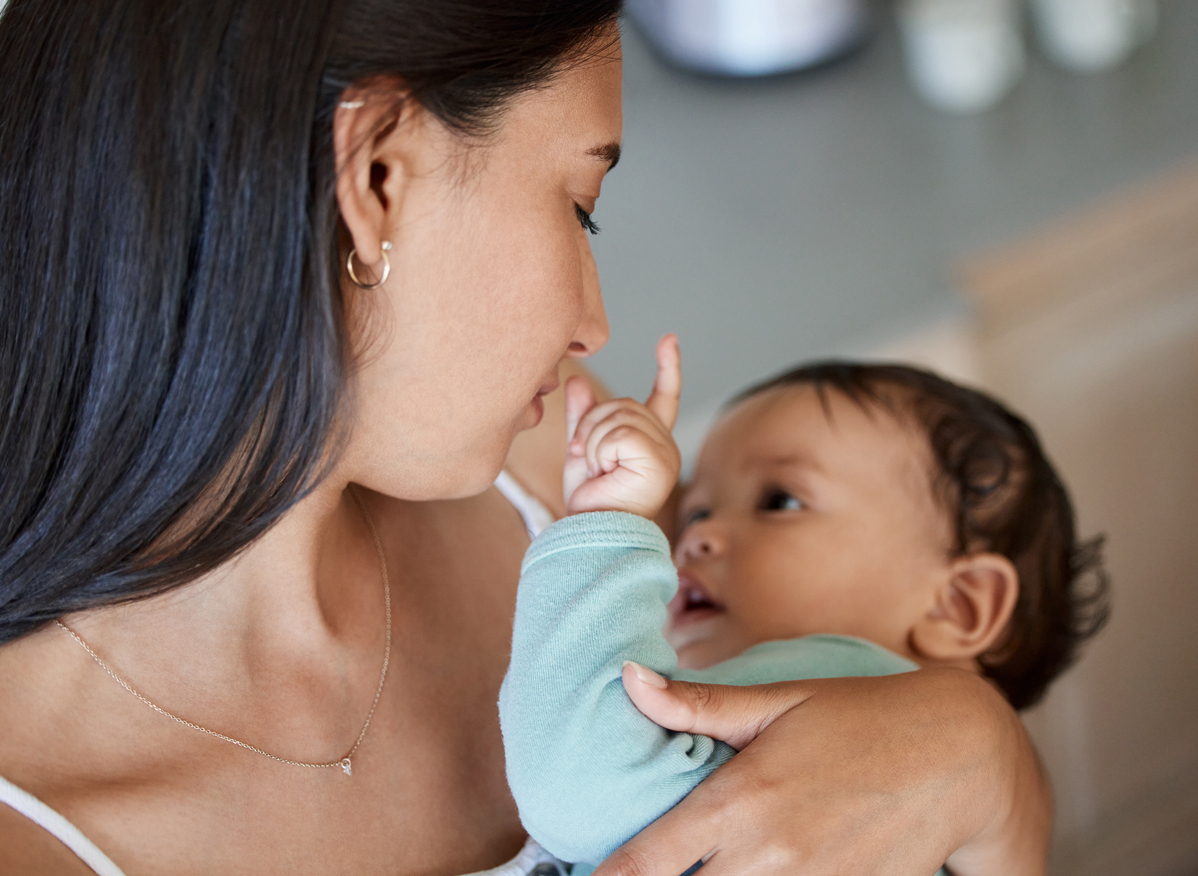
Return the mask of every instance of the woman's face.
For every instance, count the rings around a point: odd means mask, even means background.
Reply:
[[[351,388],[352,430],[343,462],[348,478],[385,494],[408,499],[453,498],[485,490],[500,470],[514,435],[540,421],[542,396],[556,387],[558,363],[564,356],[586,357],[607,343],[608,328],[589,240],[578,211],[593,212],[604,176],[615,160],[622,131],[621,64],[617,45],[603,56],[567,69],[548,86],[518,97],[504,113],[498,128],[480,143],[468,145],[421,109],[415,109],[375,152],[372,189],[382,205],[380,236],[391,243],[389,281],[373,292],[348,287],[353,324],[360,326],[361,363]],[[358,275],[377,276],[377,266],[367,263]]]

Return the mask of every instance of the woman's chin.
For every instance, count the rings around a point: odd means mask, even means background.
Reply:
[[[400,471],[383,472],[376,468],[364,477],[351,477],[356,481],[373,490],[403,501],[433,501],[463,499],[478,495],[490,488],[504,465],[508,446],[507,442],[494,441],[491,446],[466,448],[434,458],[425,457],[422,462],[410,467],[399,477]]]

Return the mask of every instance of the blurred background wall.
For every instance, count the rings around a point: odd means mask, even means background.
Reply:
[[[1029,42],[1025,73],[997,107],[975,114],[948,114],[924,104],[908,83],[893,7],[875,3],[870,38],[848,57],[811,70],[768,78],[728,79],[680,72],[665,62],[634,26],[625,27],[626,158],[607,181],[596,218],[604,230],[594,242],[612,325],[612,341],[593,363],[617,393],[644,396],[652,374],[652,344],[666,330],[681,334],[686,380],[678,440],[691,451],[720,403],[738,388],[799,361],[827,355],[891,356],[928,364],[996,392],[1033,419],[1075,494],[1083,533],[1107,532],[1115,599],[1113,621],[1027,720],[1054,779],[1059,801],[1054,874],[1198,875],[1198,1],[1161,0],[1156,36],[1113,70],[1083,74],[1053,65]]]

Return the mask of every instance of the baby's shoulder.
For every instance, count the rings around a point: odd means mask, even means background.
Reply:
[[[679,670],[676,677],[685,680],[711,683],[744,685],[819,678],[874,676],[896,674],[915,670],[920,667],[910,660],[867,640],[849,636],[821,634],[792,639],[771,641],[759,644],[728,660],[702,670]]]

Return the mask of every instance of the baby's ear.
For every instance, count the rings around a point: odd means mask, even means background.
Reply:
[[[959,558],[950,565],[948,579],[938,588],[933,605],[911,630],[911,645],[919,656],[938,661],[957,661],[977,658],[999,643],[1016,605],[1019,587],[1018,573],[1009,559],[996,553],[979,553]]]

